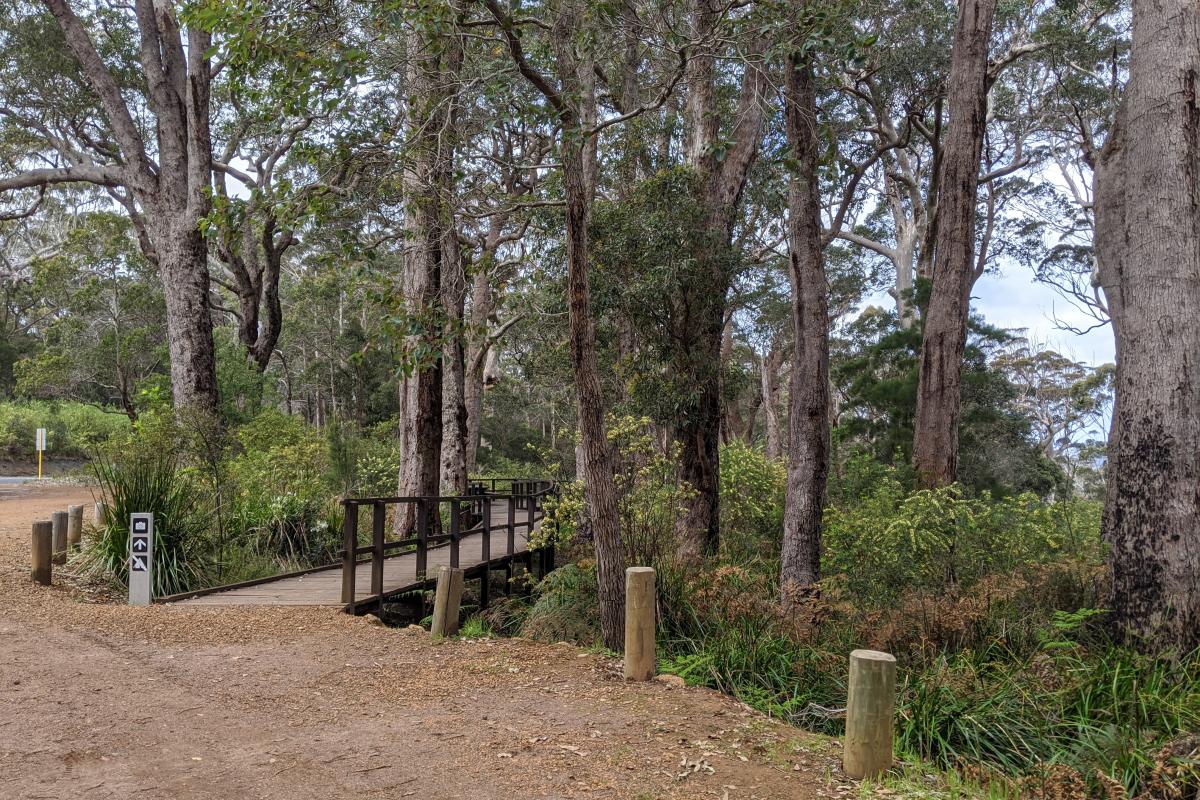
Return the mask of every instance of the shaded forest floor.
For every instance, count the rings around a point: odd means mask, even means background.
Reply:
[[[89,604],[57,575],[53,588],[35,587],[28,578],[30,524],[71,503],[91,502],[87,488],[27,486],[0,490],[0,775],[0,796],[8,798],[465,798],[811,798],[856,796],[859,788],[839,777],[837,743],[777,723],[716,692],[661,683],[625,684],[616,661],[573,648],[518,639],[432,642],[426,633],[392,629],[330,610],[149,607]]]

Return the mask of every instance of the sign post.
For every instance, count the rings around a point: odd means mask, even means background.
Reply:
[[[130,519],[129,554],[129,605],[147,606],[151,604],[153,579],[152,567],[153,561],[154,517],[152,513],[132,513]]]
[[[47,432],[45,428],[38,428],[36,431],[36,448],[38,460],[38,480],[42,479],[42,467],[43,453],[46,448]]]

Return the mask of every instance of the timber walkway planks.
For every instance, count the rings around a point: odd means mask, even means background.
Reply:
[[[546,515],[541,501],[556,490],[552,483],[541,481],[510,481],[505,494],[498,493],[496,482],[473,482],[471,494],[460,498],[358,498],[342,501],[347,513],[342,563],[226,587],[218,587],[157,600],[184,605],[229,606],[341,606],[353,614],[379,607],[386,599],[433,584],[440,566],[455,566],[480,579],[480,600],[487,605],[491,570],[502,568],[509,579],[515,564],[522,560],[532,571],[535,552],[530,549],[529,537]],[[416,534],[408,538],[388,540],[383,532],[390,527],[388,507],[398,511],[412,505]],[[358,540],[359,518],[364,510],[370,525],[371,543],[363,547]],[[553,549],[537,550],[542,574],[553,567]],[[443,521],[443,531],[436,534],[429,520],[435,516]]]

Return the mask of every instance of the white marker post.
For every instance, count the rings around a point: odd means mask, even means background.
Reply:
[[[150,606],[152,598],[152,578],[154,519],[152,513],[132,513],[130,520],[129,553],[129,605]]]
[[[38,480],[42,479],[42,467],[43,453],[46,449],[47,432],[45,428],[38,428],[36,431],[36,447],[38,462]]]

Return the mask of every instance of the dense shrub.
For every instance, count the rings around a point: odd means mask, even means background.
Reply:
[[[659,557],[660,668],[733,695],[752,706],[823,733],[841,733],[848,651],[860,646],[892,651],[900,661],[897,742],[902,753],[992,781],[1012,797],[1133,796],[1165,775],[1164,757],[1179,737],[1200,727],[1200,654],[1173,661],[1151,659],[1108,644],[1091,624],[1103,594],[1103,550],[1099,537],[1100,504],[1073,498],[1049,504],[1028,493],[998,498],[953,487],[912,492],[905,470],[862,458],[847,459],[832,479],[826,519],[821,598],[795,613],[785,613],[778,602],[778,565],[784,483],[784,468],[741,444],[722,449],[722,553],[699,572],[679,568],[672,559]],[[597,642],[594,578],[588,562],[554,572],[539,588],[522,631],[546,639],[573,638],[589,646]],[[673,476],[628,459],[621,499],[673,496]],[[671,514],[640,518],[658,531],[638,531],[635,538],[658,542],[674,541]],[[1193,769],[1178,752],[1167,760],[1175,771]],[[567,489],[562,502],[573,510],[581,498]],[[1054,794],[1065,782],[1079,786],[1078,794]]]
[[[784,497],[786,489],[786,469],[783,461],[768,459],[762,451],[740,442],[734,442],[722,447],[720,454],[720,507],[723,557],[735,563],[743,563],[758,558],[774,558],[779,551],[782,539]]]
[[[47,428],[47,450],[43,457],[49,459],[72,458],[85,458],[94,446],[125,434],[131,425],[125,414],[80,403],[66,402],[31,401],[0,403],[0,457],[26,461],[36,458],[35,440],[36,428]]]
[[[830,506],[825,519],[823,570],[826,575],[837,575],[857,602],[872,606],[892,605],[906,590],[917,589],[944,592],[970,587],[989,575],[1005,575],[1066,558],[1098,563],[1101,556],[1099,533],[1100,504],[1091,501],[1069,500],[1048,505],[1029,493],[994,501],[987,493],[969,497],[959,486],[909,492],[895,478],[881,475],[872,490],[851,504]]]

